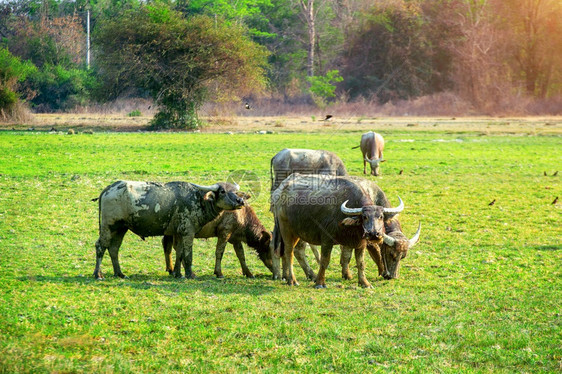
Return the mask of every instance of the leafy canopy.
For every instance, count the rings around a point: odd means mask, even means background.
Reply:
[[[261,90],[265,84],[264,71],[267,55],[266,49],[251,41],[242,26],[223,22],[205,15],[186,16],[162,3],[155,3],[126,11],[121,17],[108,20],[100,25],[95,36],[97,61],[102,75],[113,84],[112,89],[115,96],[130,88],[147,89],[161,109],[153,121],[154,128],[193,128],[199,126],[197,111],[208,97],[208,89],[211,85],[223,95],[239,96]]]

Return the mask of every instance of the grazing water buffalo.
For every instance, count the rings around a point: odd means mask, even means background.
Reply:
[[[254,277],[252,273],[247,266],[243,249],[242,242],[255,249],[260,259],[273,274],[274,272],[270,247],[271,233],[261,224],[252,207],[246,204],[241,209],[232,211],[223,211],[213,220],[205,225],[195,236],[195,238],[206,238],[217,237],[215,269],[214,274],[219,278],[223,278],[221,263],[227,242],[232,244],[241,266],[243,274],[247,277],[252,278]],[[164,236],[162,242],[164,249],[166,264],[166,269],[171,275],[173,271],[171,260],[171,253],[173,241],[173,236]]]
[[[410,240],[402,233],[400,223],[397,217],[392,217],[392,219],[385,219],[384,225],[386,235],[381,245],[369,245],[368,250],[369,253],[377,265],[380,275],[387,279],[397,278],[400,264],[400,260],[406,257],[407,250],[413,246],[419,238],[421,224],[415,236]],[[375,182],[362,178],[352,177],[369,195],[376,205],[379,205],[387,208],[391,207],[390,203],[386,196],[379,186]],[[342,274],[345,279],[350,279],[349,265],[349,261],[351,257],[351,248],[342,247],[341,259],[340,262],[342,266]]]
[[[308,174],[320,174],[336,176],[347,176],[348,174],[343,162],[335,153],[324,150],[296,149],[290,149],[286,148],[277,153],[271,160],[270,167],[271,183],[272,181],[271,189],[272,193],[280,184],[284,180],[293,173]],[[295,256],[309,279],[314,280],[315,276],[314,272],[308,264],[305,253],[306,243],[301,241],[297,246]],[[320,256],[315,246],[310,245],[312,251],[317,261],[320,262]],[[274,278],[278,277],[274,272]]]
[[[284,180],[272,195],[272,209],[275,220],[275,226],[273,234],[273,247],[277,254],[283,255],[288,269],[287,281],[289,285],[297,285],[293,270],[293,256],[294,248],[298,241],[302,240],[312,244],[322,245],[320,267],[316,280],[316,288],[325,288],[325,272],[329,264],[333,244],[338,244],[355,249],[359,284],[364,287],[371,287],[364,274],[364,251],[368,242],[381,243],[384,236],[384,220],[400,212],[402,208],[385,208],[375,205],[369,196],[358,183],[347,177],[337,177],[325,175],[302,175],[295,172],[291,177]]]
[[[370,180],[358,177],[350,176],[349,178],[359,185],[369,196],[375,205],[387,208],[391,208],[391,204],[382,189],[374,182]],[[351,279],[349,268],[349,263],[354,249],[340,245],[341,251],[340,263],[342,267],[342,274],[344,279]],[[380,246],[376,245],[368,244],[367,249],[379,269],[379,275],[385,276],[386,273],[381,269],[382,259]],[[399,225],[398,219],[394,216],[385,219],[385,233],[389,236],[394,236],[399,235],[395,232],[396,223]],[[310,268],[303,253],[305,247],[301,247],[300,244],[295,247],[295,257],[303,259],[298,261],[305,272]],[[392,248],[385,246],[384,242],[382,245],[385,251],[392,252],[400,249],[395,248],[405,248],[399,242],[398,247]],[[401,211],[404,208],[401,199],[400,204],[396,209]],[[388,263],[394,266],[400,266],[389,260]],[[395,260],[399,262],[402,257],[397,257]],[[389,241],[389,238],[385,237],[385,241]]]
[[[347,176],[348,174],[342,160],[334,153],[329,151],[323,150],[295,149],[284,149],[279,152],[271,159],[270,167],[271,183],[272,181],[271,191],[273,192],[280,184],[284,180],[293,173],[308,174],[323,174],[337,176]]]
[[[96,242],[96,266],[93,275],[99,279],[104,279],[100,267],[106,249],[109,249],[115,276],[125,277],[120,268],[118,254],[124,236],[128,229],[142,238],[152,236],[169,236],[173,238],[173,245],[176,250],[176,261],[174,273],[175,277],[181,277],[181,263],[183,263],[186,277],[190,278],[194,277],[192,270],[192,248],[194,236],[203,226],[217,217],[221,211],[238,209],[244,206],[243,193],[239,192],[239,186],[221,182],[210,186],[204,186],[183,182],[171,182],[166,184],[151,182],[117,181],[104,189],[97,200],[99,200],[99,238]]]
[[[379,134],[371,131],[363,134],[361,138],[360,147],[363,157],[364,170],[363,171],[366,175],[366,163],[369,162],[371,170],[371,175],[377,176],[380,175],[380,163],[385,162],[383,158],[384,141],[383,136]]]

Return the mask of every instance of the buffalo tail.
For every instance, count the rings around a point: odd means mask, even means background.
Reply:
[[[272,235],[273,248],[276,255],[279,257],[283,256],[284,252],[284,243],[281,237],[281,236],[278,219],[276,217],[274,220],[274,227]]]

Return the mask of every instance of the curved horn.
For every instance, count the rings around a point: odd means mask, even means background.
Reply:
[[[385,234],[384,233],[383,240],[383,241],[386,245],[394,247],[395,246],[396,240],[392,237]]]
[[[365,156],[365,161],[369,162],[371,164],[379,164],[377,163],[383,162],[383,158],[381,157],[382,158],[377,158],[369,159],[366,157]]]
[[[235,188],[235,191],[239,191],[240,190],[240,186],[235,182],[233,184]]]
[[[398,195],[398,198],[400,202],[399,206],[394,208],[384,208],[384,213],[400,213],[404,208],[404,204],[401,198]]]
[[[193,186],[205,192],[211,191],[216,192],[217,192],[220,187],[221,186],[217,183],[213,184],[215,185],[207,186],[200,185],[193,183],[191,183]]]
[[[343,214],[353,216],[358,215],[362,212],[362,208],[348,208],[346,205],[349,200],[346,200],[346,201],[342,203],[341,208]]]
[[[408,241],[409,248],[413,247],[418,241],[420,236],[421,230],[421,222],[419,222],[418,230],[417,231],[413,237]]]

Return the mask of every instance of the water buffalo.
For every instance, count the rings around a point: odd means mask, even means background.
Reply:
[[[323,174],[337,176],[347,176],[348,174],[343,162],[335,153],[324,150],[296,149],[286,149],[280,151],[272,158],[270,163],[271,187],[272,192],[276,189],[283,180],[293,173],[308,174]]]
[[[381,245],[369,245],[368,250],[369,253],[379,268],[379,274],[386,279],[392,279],[397,277],[401,259],[405,258],[407,250],[415,244],[419,238],[421,227],[410,241],[402,232],[399,219],[395,216],[390,219],[386,219],[384,223],[386,235],[384,241]],[[371,198],[375,204],[388,208],[391,207],[390,203],[383,191],[374,181],[356,177],[352,177],[367,193]],[[349,279],[349,260],[351,256],[351,248],[342,247],[341,257],[340,262],[342,266],[342,274],[345,279]],[[386,260],[386,267],[384,265]]]
[[[353,176],[347,177],[359,185],[369,196],[375,205],[384,207],[385,208],[391,208],[391,205],[386,195],[376,183],[370,180]],[[353,249],[341,246],[341,257],[340,262],[342,266],[342,274],[344,274],[344,279],[349,279],[349,262]],[[304,254],[304,246],[302,246],[300,241],[295,248],[294,253],[304,271],[308,275],[311,270]],[[376,263],[379,268],[382,261],[379,246],[369,244],[367,248],[369,253]],[[389,222],[390,217],[396,220],[396,217],[387,215],[387,218],[385,222],[385,230],[387,226],[386,223]],[[401,200],[400,206],[396,209],[403,210],[403,205]],[[283,268],[285,277],[288,269]],[[382,273],[378,275],[383,275]]]
[[[358,281],[362,287],[371,287],[364,274],[364,250],[369,242],[381,244],[384,236],[384,220],[390,218],[401,211],[403,204],[398,208],[385,208],[375,205],[369,196],[358,183],[347,177],[339,177],[324,175],[302,175],[295,172],[291,177],[284,180],[272,195],[272,209],[275,221],[273,236],[273,247],[278,255],[283,255],[288,268],[287,281],[289,285],[297,285],[293,270],[293,250],[299,240],[321,246],[321,256],[320,267],[316,280],[316,288],[325,288],[325,272],[329,264],[332,248],[335,243],[354,249],[358,268]]]
[[[380,163],[385,162],[383,158],[384,141],[383,136],[379,134],[371,131],[363,134],[361,138],[360,147],[362,154],[363,158],[363,162],[364,168],[363,173],[366,174],[366,163],[369,162],[371,170],[371,175],[377,176],[380,175]]]
[[[166,184],[151,182],[117,181],[104,189],[97,200],[99,200],[99,237],[96,243],[96,265],[93,277],[104,279],[100,268],[104,253],[108,248],[111,258],[115,276],[125,278],[119,265],[118,252],[124,236],[128,230],[142,237],[171,235],[176,252],[175,277],[181,277],[181,264],[183,264],[186,278],[194,277],[192,270],[192,248],[194,236],[205,225],[217,217],[221,211],[239,209],[245,204],[238,186],[227,183],[216,183],[210,186],[204,186],[183,182],[171,182]]]
[[[293,173],[308,174],[321,174],[337,176],[347,176],[348,174],[343,162],[335,153],[324,150],[296,149],[290,149],[286,148],[278,152],[271,160],[270,166],[271,184],[271,191],[273,192],[283,180]],[[315,275],[313,270],[308,264],[304,250],[306,246],[306,242],[300,242],[295,252],[295,256],[309,279],[315,279]],[[320,262],[320,256],[317,249],[314,245],[310,245],[312,251],[317,261]]]
[[[214,274],[219,278],[223,278],[221,266],[222,259],[227,242],[232,244],[241,266],[243,274],[247,277],[252,278],[254,277],[252,273],[247,266],[244,253],[242,242],[247,243],[250,247],[255,249],[260,259],[271,272],[275,274],[273,267],[271,252],[270,248],[271,234],[261,223],[250,205],[246,204],[241,209],[232,211],[223,211],[213,220],[205,225],[200,231],[196,233],[195,238],[206,238],[217,237],[215,256],[216,257]],[[171,253],[173,241],[173,236],[164,236],[162,242],[164,249],[166,265],[166,269],[171,275],[173,271],[171,259]]]

